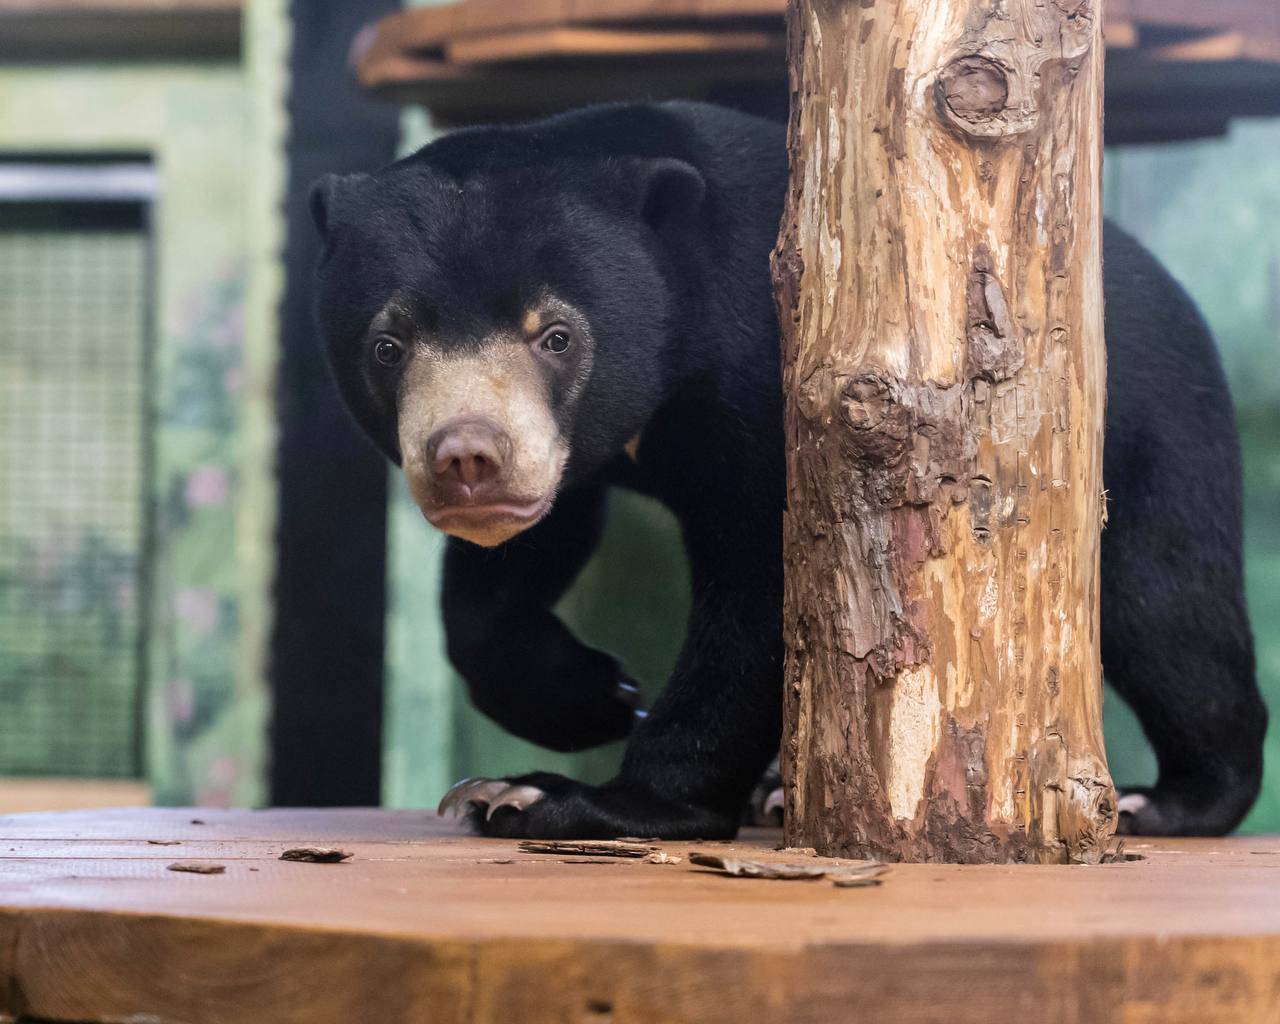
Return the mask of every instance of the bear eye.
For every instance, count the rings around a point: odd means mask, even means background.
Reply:
[[[547,352],[558,355],[562,354],[568,350],[571,343],[571,339],[568,329],[558,326],[550,329],[542,336],[540,347]]]
[[[383,335],[377,339],[374,349],[374,355],[378,363],[386,367],[394,367],[402,361],[404,354],[403,346],[398,340],[389,336]]]

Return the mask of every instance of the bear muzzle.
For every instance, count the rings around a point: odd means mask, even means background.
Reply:
[[[427,521],[444,532],[488,547],[499,544],[541,520],[551,508],[555,490],[541,495],[524,495],[514,481],[515,446],[509,433],[490,417],[474,415],[454,418],[432,433],[425,444],[419,471],[411,475],[411,488]]]
[[[510,436],[494,421],[486,417],[477,416],[455,419],[434,432],[427,441],[426,463],[434,474],[436,495],[442,505],[470,506],[490,504],[507,497],[506,469],[511,459],[513,446]]]

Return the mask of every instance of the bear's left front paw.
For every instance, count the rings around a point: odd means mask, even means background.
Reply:
[[[616,784],[600,787],[592,786],[549,773],[535,773],[507,779],[466,779],[456,785],[443,797],[437,813],[464,815],[475,832],[485,836],[510,838],[607,839],[629,836],[670,839],[732,838],[737,832],[737,816],[662,798]]]

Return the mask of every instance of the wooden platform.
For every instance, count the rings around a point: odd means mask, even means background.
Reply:
[[[141,780],[116,780],[44,777],[0,777],[0,815],[28,812],[110,808],[133,804],[146,804],[151,802],[151,787]]]
[[[130,810],[0,817],[0,1018],[90,1022],[464,1024],[827,1024],[838,1021],[1055,1024],[1221,1024],[1280,1020],[1280,838],[1130,843],[1143,861],[1092,868],[899,866],[875,889],[837,889],[826,881],[766,881],[724,877],[695,866],[518,852],[513,842],[464,838],[424,812]],[[294,845],[339,845],[355,855],[339,866],[280,862],[279,853]],[[759,832],[746,844],[663,844],[675,856],[696,845],[719,853],[770,854],[777,837]],[[197,875],[167,871],[168,864],[193,861],[225,865],[225,874]]]
[[[786,116],[785,0],[458,0],[450,4],[409,8],[368,25],[353,43],[352,61],[361,84],[383,97],[428,107],[441,125],[528,118],[591,102],[632,99],[697,98],[719,100],[772,116]],[[1135,142],[1222,134],[1233,117],[1280,114],[1280,4],[1271,0],[1109,0],[1104,7],[1108,45],[1106,131],[1110,142]]]

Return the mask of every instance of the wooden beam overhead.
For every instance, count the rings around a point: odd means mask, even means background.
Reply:
[[[243,0],[0,0],[0,33],[6,59],[68,60],[97,58],[124,59],[197,59],[230,58],[239,54]]]
[[[1109,0],[1107,7],[1107,19],[1117,18],[1153,25],[1219,30],[1231,28],[1254,32],[1268,33],[1280,36],[1280,5],[1273,0],[1171,0]]]
[[[785,53],[785,37],[779,32],[719,32],[676,29],[636,29],[554,27],[491,35],[469,36],[458,39],[448,46],[451,61],[466,64],[481,64],[555,57],[599,58],[606,57],[657,57],[674,54]]]
[[[1257,61],[1280,62],[1280,36],[1256,35],[1241,31],[1231,31],[1205,34],[1182,42],[1150,48],[1147,55],[1152,61],[1173,62],[1194,62]]]
[[[403,10],[365,28],[353,43],[351,62],[362,86],[387,98],[427,106],[442,123],[470,123],[537,116],[588,102],[645,98],[725,98],[746,93],[766,97],[776,90],[781,100],[766,105],[773,114],[785,104],[784,0],[463,0],[443,6]],[[1109,142],[1191,137],[1223,131],[1233,116],[1280,112],[1280,4],[1272,0],[1228,0],[1210,5],[1194,0],[1109,0],[1105,28],[1110,78],[1107,93]]]
[[[16,13],[40,13],[45,15],[65,17],[90,14],[124,16],[143,14],[165,14],[179,16],[189,13],[214,12],[239,13],[243,7],[243,0],[0,0],[0,16]]]

